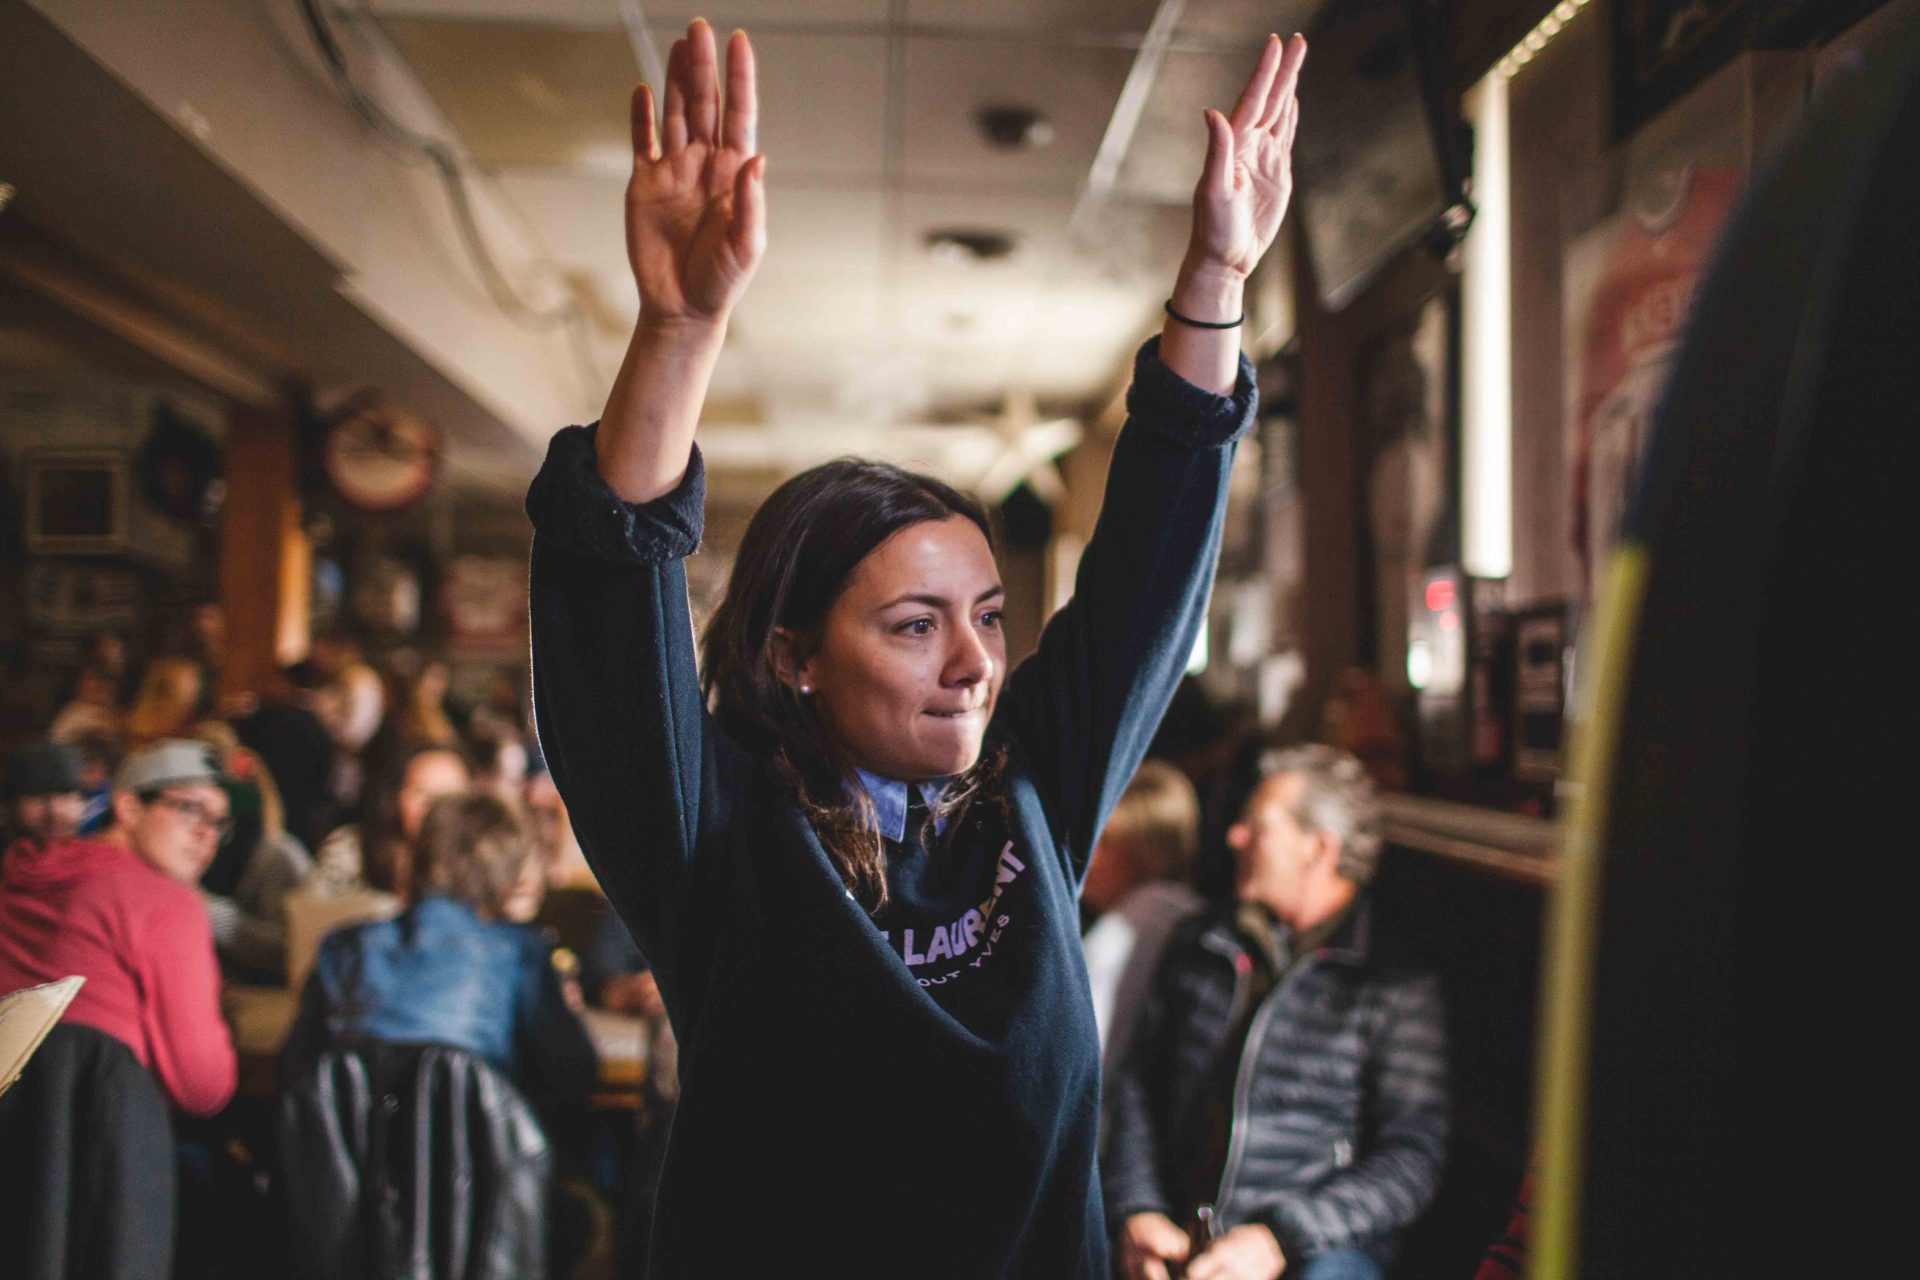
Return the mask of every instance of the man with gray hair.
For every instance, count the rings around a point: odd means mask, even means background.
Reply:
[[[1378,930],[1369,887],[1381,850],[1378,798],[1362,764],[1346,752],[1315,745],[1271,751],[1261,760],[1261,779],[1227,838],[1236,858],[1236,902],[1229,912],[1203,916],[1181,930],[1170,945],[1131,1057],[1120,1072],[1104,1178],[1109,1220],[1119,1232],[1119,1257],[1128,1280],[1165,1280],[1184,1263],[1186,1280],[1379,1280],[1401,1233],[1433,1198],[1448,1137],[1448,1106],[1443,1011],[1437,979],[1401,952],[1390,930]]]

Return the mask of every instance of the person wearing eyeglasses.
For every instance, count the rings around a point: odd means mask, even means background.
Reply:
[[[209,916],[196,886],[230,827],[229,802],[211,749],[199,742],[161,740],[129,756],[115,778],[112,799],[113,825],[99,837],[67,837],[44,842],[17,841],[0,860],[0,995],[75,974],[86,979],[62,1021],[94,1028],[123,1043],[180,1111],[209,1116],[224,1107],[235,1091],[238,1060],[219,1006],[219,977]]]

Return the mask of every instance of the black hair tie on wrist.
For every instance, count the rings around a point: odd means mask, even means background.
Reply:
[[[1164,310],[1169,317],[1181,323],[1194,328],[1210,330],[1222,330],[1237,327],[1245,322],[1245,313],[1233,320],[1225,322],[1208,322],[1194,319],[1184,315],[1173,308],[1170,298],[1164,303]]]

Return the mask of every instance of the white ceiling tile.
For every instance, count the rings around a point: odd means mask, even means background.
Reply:
[[[1230,112],[1258,60],[1259,46],[1257,42],[1236,53],[1199,53],[1169,52],[1161,64],[1115,188],[1130,198],[1188,205],[1204,159],[1206,140],[1203,112],[1209,107]]]
[[[365,0],[365,7],[382,18],[509,22],[552,25],[604,25],[618,22],[617,0]]]
[[[927,234],[945,229],[1007,233],[1014,241],[1014,252],[1005,260],[943,268],[951,273],[1018,271],[1029,275],[1070,251],[1066,230],[1076,202],[1067,195],[1043,196],[957,190],[938,193],[910,192],[901,197],[897,248],[901,262],[939,266],[925,246]]]
[[[781,29],[834,25],[878,26],[887,20],[890,0],[717,0],[709,5],[686,0],[643,0],[635,6],[647,22],[684,27],[694,16],[702,16],[723,32],[740,25],[752,31],[757,25]],[[618,0],[366,0],[367,7],[380,16],[514,22],[530,24],[615,27],[622,21]]]
[[[1040,298],[1042,276],[1036,271],[982,271],[965,277],[952,272],[923,268],[902,272],[896,287],[898,304],[895,322],[902,337],[936,346],[943,343],[1013,345],[1025,333]]]
[[[704,17],[721,32],[742,26],[758,39],[757,27],[783,30],[813,26],[882,26],[888,19],[891,0],[718,0],[708,5],[692,0],[653,0],[643,6],[648,22],[684,28],[694,16]]]
[[[1188,0],[1179,24],[1178,35],[1183,38],[1196,36],[1217,39],[1259,41],[1269,34],[1289,35],[1295,31],[1309,31],[1331,0]]]
[[[768,159],[769,177],[866,176],[878,179],[884,155],[888,41],[878,34],[829,34],[786,31],[754,34],[760,110],[759,146]],[[681,28],[656,24],[655,36],[663,60]]]
[[[768,184],[768,222],[769,246],[761,272],[809,272],[877,278],[881,267],[887,198],[877,187],[845,187],[803,186],[781,182],[770,173]]]
[[[1017,4],[999,0],[908,0],[908,20],[915,25],[972,29],[1031,30],[1052,33],[1079,32],[1144,34],[1158,6],[1158,0],[1023,0]]]
[[[563,167],[593,163],[605,168],[609,156],[630,155],[629,96],[637,77],[629,48],[617,32],[500,22],[474,22],[395,18],[384,23],[395,44],[476,157],[485,164]]]
[[[1048,47],[1007,39],[918,38],[907,41],[905,122],[901,172],[914,188],[963,186],[1029,193],[1072,193],[1082,185],[1107,125],[1110,113],[1133,59],[1125,49]],[[1056,136],[1049,146],[1023,151],[1002,151],[989,145],[974,122],[978,108],[996,104],[1031,106],[1044,114],[1053,124]]]
[[[496,170],[494,178],[513,205],[523,214],[556,260],[582,269],[624,271],[626,264],[623,218],[625,178],[550,169],[504,169]]]

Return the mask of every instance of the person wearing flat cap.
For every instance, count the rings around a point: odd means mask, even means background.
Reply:
[[[111,828],[95,839],[48,829],[48,838],[17,838],[0,858],[0,994],[78,974],[86,979],[63,1020],[93,1027],[123,1042],[154,1075],[173,1105],[190,1114],[207,1116],[221,1109],[234,1093],[238,1061],[219,1007],[219,976],[209,918],[196,886],[229,823],[227,797],[213,752],[203,743],[163,739],[129,756],[114,779]],[[9,764],[9,797],[45,784],[29,765],[18,783]]]
[[[85,799],[79,751],[70,744],[41,740],[20,748],[7,760],[0,784],[5,789],[7,837],[41,844],[78,835],[84,814]]]

